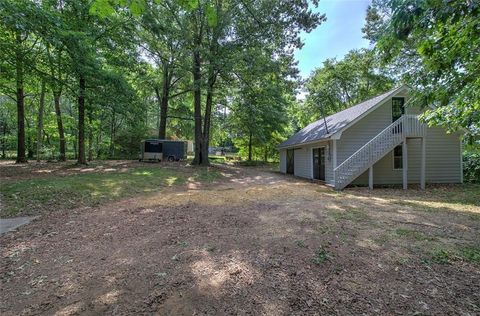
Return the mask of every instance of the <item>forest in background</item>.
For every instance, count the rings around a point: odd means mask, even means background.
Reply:
[[[0,2],[0,156],[24,162],[30,159],[55,160],[76,159],[81,165],[92,159],[137,158],[140,140],[147,138],[191,139],[196,143],[194,164],[208,164],[208,146],[235,147],[245,159],[269,160],[277,157],[276,145],[306,124],[381,93],[403,82],[413,88],[415,102],[428,109],[423,118],[430,124],[443,126],[452,131],[461,128],[466,132],[465,143],[474,164],[478,167],[478,137],[480,129],[480,47],[479,6],[475,1],[450,2],[440,1],[407,1],[375,0],[369,8],[363,32],[372,45],[372,49],[353,50],[342,59],[328,59],[304,81],[299,76],[293,52],[302,46],[300,34],[321,26],[326,17],[312,12],[311,7],[318,5],[318,1],[282,1],[174,0],[46,0],[40,1],[15,0]],[[304,100],[296,99],[301,90],[307,95]]]

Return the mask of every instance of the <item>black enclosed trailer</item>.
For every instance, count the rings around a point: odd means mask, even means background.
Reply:
[[[186,159],[187,155],[187,141],[180,141],[157,139],[149,139],[141,142],[141,152],[139,160],[142,161],[150,160],[159,161],[165,160],[170,161],[177,161],[181,160]]]

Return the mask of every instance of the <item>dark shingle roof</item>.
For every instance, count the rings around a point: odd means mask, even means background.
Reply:
[[[285,141],[278,145],[279,148],[292,146],[319,140],[326,139],[345,128],[348,124],[370,109],[374,107],[381,102],[388,96],[393,94],[403,87],[399,87],[391,90],[385,93],[363,102],[336,113],[325,118],[328,129],[328,134],[325,128],[324,119],[322,118],[308,125]]]

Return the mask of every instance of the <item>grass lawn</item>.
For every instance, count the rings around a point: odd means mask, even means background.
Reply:
[[[178,185],[183,185],[189,182],[212,182],[220,177],[220,173],[210,168],[182,168],[175,164],[165,165],[150,163],[141,163],[130,165],[108,165],[108,163],[95,162],[88,166],[80,168],[73,164],[62,164],[61,169],[43,176],[41,172],[35,172],[43,169],[48,170],[49,166],[44,164],[40,168],[35,168],[29,177],[1,179],[0,194],[3,206],[0,216],[32,215],[51,210],[68,209],[84,206],[95,206],[106,202],[113,201],[139,194],[146,194],[159,191],[163,188]]]

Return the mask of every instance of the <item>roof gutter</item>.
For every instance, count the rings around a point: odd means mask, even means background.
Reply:
[[[307,142],[293,144],[291,145],[281,146],[277,146],[276,149],[278,150],[291,148],[300,147],[316,143],[321,142],[328,141],[332,139],[339,139],[335,137],[337,135],[335,134],[332,135],[328,137],[319,139]]]

